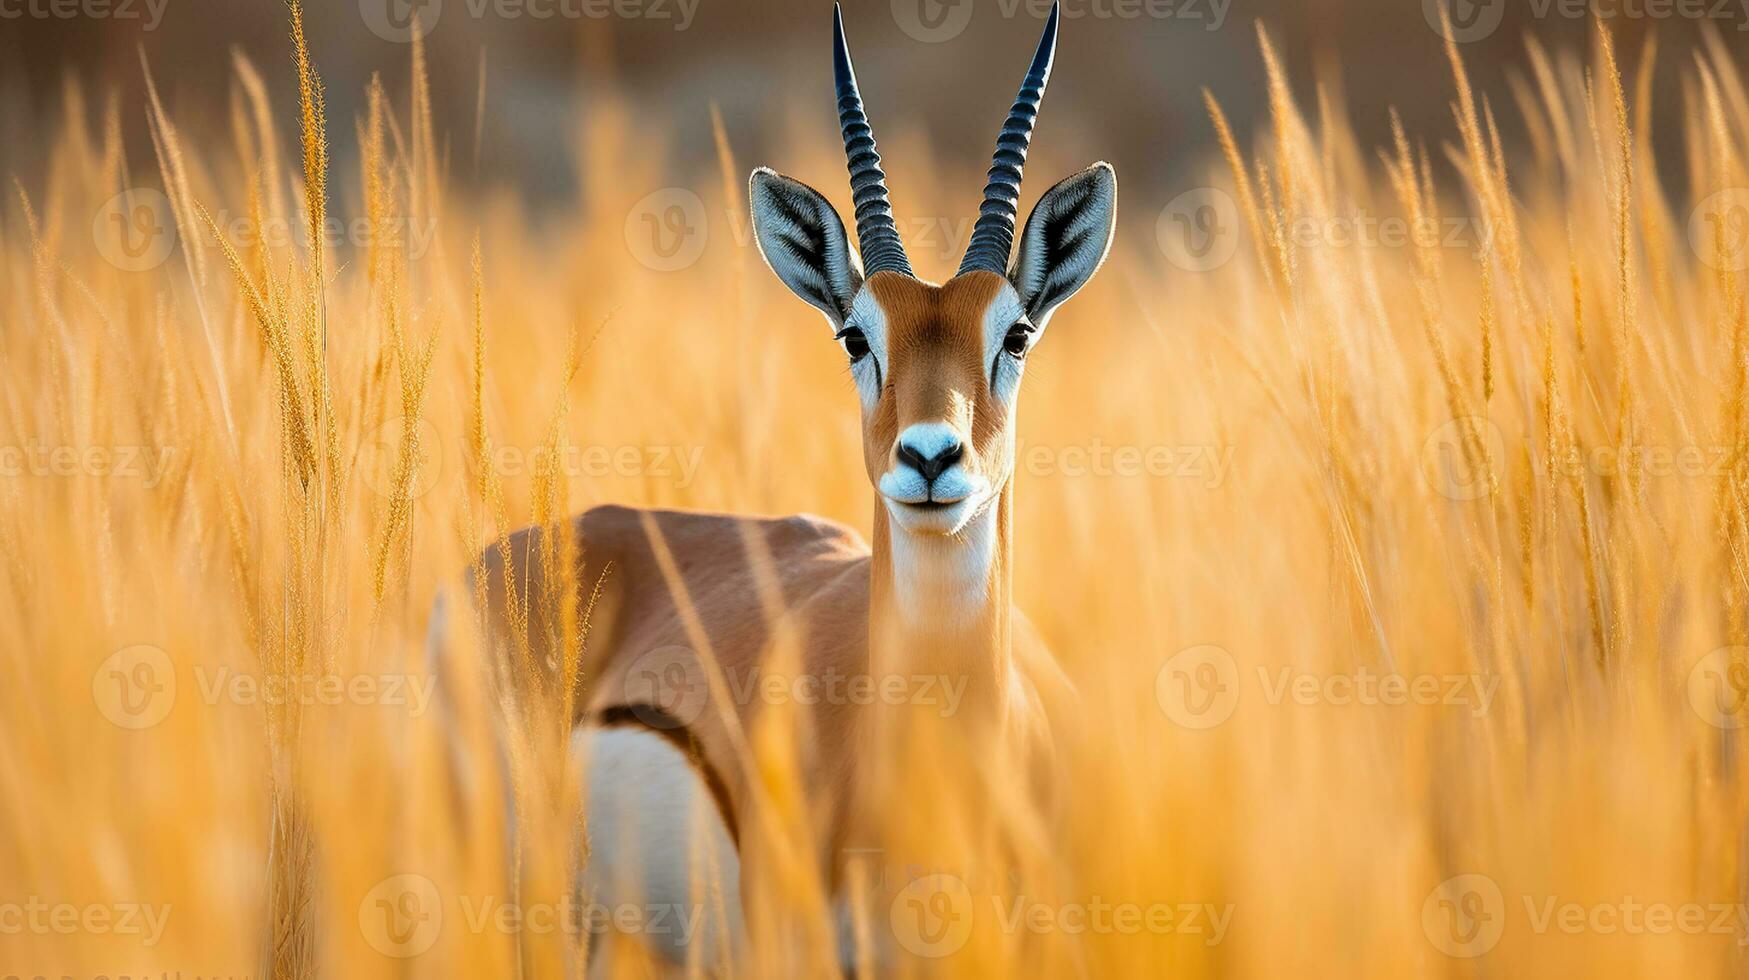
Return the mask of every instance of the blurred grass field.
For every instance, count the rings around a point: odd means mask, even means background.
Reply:
[[[1204,183],[1160,213],[1120,207],[1119,240],[1103,273],[1056,317],[1022,392],[1015,594],[1080,688],[1082,711],[1055,722],[1070,778],[1060,824],[1006,867],[961,822],[922,819],[953,804],[951,783],[913,827],[965,887],[946,899],[971,930],[952,950],[905,927],[900,909],[863,909],[863,924],[905,950],[899,974],[1066,976],[1743,975],[1749,932],[1743,737],[1749,681],[1749,97],[1724,48],[1617,51],[1601,28],[1590,51],[1525,50],[1526,84],[1492,101],[1471,90],[1455,51],[1444,75],[1455,110],[1450,128],[1361,146],[1338,90],[1290,91],[1266,36],[1254,69],[1271,77],[1272,126],[1230,134],[1211,92],[1209,125]],[[576,794],[557,727],[532,731],[516,787],[452,785],[444,760],[453,742],[486,767],[493,692],[485,677],[436,691],[424,657],[432,598],[500,533],[606,502],[827,516],[867,531],[874,499],[860,468],[855,392],[826,330],[764,270],[745,222],[744,174],[763,162],[811,182],[848,213],[843,161],[827,111],[791,113],[789,153],[744,160],[719,128],[716,169],[677,174],[663,162],[683,135],[663,119],[598,108],[574,138],[582,204],[533,213],[513,189],[464,195],[445,176],[474,150],[475,119],[433,119],[418,46],[356,119],[322,119],[318,51],[302,51],[294,61],[237,67],[232,117],[183,121],[148,85],[116,94],[68,86],[43,180],[13,185],[0,212],[0,622],[0,976],[418,976],[576,973],[597,935],[560,926]],[[921,275],[950,273],[979,175],[943,171],[926,142],[895,121],[881,136],[896,204]],[[804,867],[758,875],[749,895],[791,925],[755,939],[737,976],[813,975],[830,956],[819,881]],[[1048,108],[1030,170],[1032,195],[1101,152],[1059,137]],[[795,809],[794,733],[777,726],[754,743],[773,799]],[[1682,118],[1651,118],[1644,82],[1656,57],[1686,63]],[[1682,132],[1687,190],[1666,190],[1647,146],[1652,127]],[[506,792],[526,821],[513,874],[501,862]],[[1531,136],[1522,149],[1501,146],[1495,121],[1511,114]],[[157,152],[127,156],[122,132],[143,124]]]

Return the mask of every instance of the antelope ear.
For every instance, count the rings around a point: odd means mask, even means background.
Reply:
[[[1114,168],[1101,161],[1053,186],[1044,194],[1027,221],[1009,277],[1033,323],[1041,327],[1052,311],[1087,283],[1102,264],[1110,248],[1115,223],[1116,183]]]
[[[859,261],[849,249],[845,228],[838,214],[824,197],[805,184],[764,167],[754,170],[750,180],[750,213],[756,242],[766,262],[781,281],[799,297],[824,312],[835,325],[841,326],[863,278]]]

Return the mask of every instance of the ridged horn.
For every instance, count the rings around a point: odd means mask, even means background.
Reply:
[[[1055,54],[1060,7],[1054,3],[1030,67],[999,136],[978,216],[959,274],[980,268],[1005,275],[1013,242],[1024,163]]]
[[[865,276],[880,271],[893,271],[914,276],[897,229],[877,148],[856,82],[844,33],[841,10],[835,3],[834,20],[834,57],[837,103],[852,189],[858,238]]]

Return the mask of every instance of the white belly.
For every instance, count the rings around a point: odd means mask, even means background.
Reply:
[[[706,784],[681,750],[659,734],[636,727],[583,727],[573,734],[570,759],[585,772],[585,809],[589,851],[580,882],[581,898],[605,929],[592,937],[591,976],[612,976],[614,959],[643,947],[659,965],[694,976],[726,974],[744,943],[738,854]]]

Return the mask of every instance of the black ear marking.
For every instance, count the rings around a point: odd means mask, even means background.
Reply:
[[[772,195],[773,215],[776,219],[773,241],[786,252],[790,260],[810,270],[823,270],[826,265],[826,242],[825,229],[817,212],[807,206],[805,199],[790,192],[788,188],[780,188]],[[824,290],[824,277],[809,284],[811,295],[804,298],[817,305],[828,303],[836,305],[834,297]]]
[[[862,277],[850,252],[843,223],[828,201],[807,185],[762,167],[754,172],[750,181],[749,201],[756,242],[768,265],[794,293],[826,314],[835,323],[842,323]]]
[[[1087,283],[1103,262],[1110,248],[1115,220],[1116,179],[1111,166],[1101,162],[1056,184],[1043,196],[1029,218],[1010,276],[1030,319],[1040,324],[1053,310]]]

